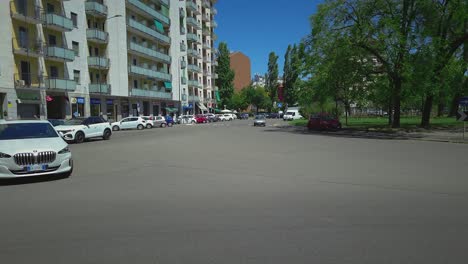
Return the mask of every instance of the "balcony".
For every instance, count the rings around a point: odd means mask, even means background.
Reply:
[[[179,14],[180,18],[185,18],[186,14],[185,15],[185,10],[182,8],[179,9]]]
[[[12,19],[15,19],[26,23],[33,24],[40,24],[44,22],[44,16],[39,6],[33,5],[29,5],[25,7],[27,8],[19,8],[16,3],[16,1],[11,1],[10,4],[10,14]]]
[[[217,66],[218,66],[218,61],[215,59],[212,60],[212,65]]]
[[[12,41],[12,47],[13,53],[17,55],[21,55],[29,57],[38,57],[42,55],[43,50],[43,46],[42,42],[38,41],[34,43],[28,43],[30,42],[26,40],[20,41],[19,39],[13,38]]]
[[[170,5],[170,4],[169,0],[159,0],[159,2],[167,7],[171,6]]]
[[[188,80],[188,85],[192,87],[198,88],[202,88],[201,87],[200,83],[196,80]]]
[[[187,36],[187,41],[198,42],[196,43],[200,42],[200,41],[199,37],[195,34],[191,33],[188,33]]]
[[[203,43],[203,48],[206,49],[211,49],[211,45],[208,43]]]
[[[187,53],[189,57],[199,58],[201,56],[199,52],[197,50],[189,48]]]
[[[148,37],[156,38],[160,42],[163,44],[170,44],[171,40],[168,36],[162,34],[151,28],[140,23],[133,19],[128,19],[128,26],[129,30],[134,32],[134,33],[144,37]]]
[[[46,14],[45,26],[48,28],[63,32],[70,31],[74,28],[72,20],[64,16],[50,13],[51,14]]]
[[[107,6],[104,5],[100,3],[93,1],[86,1],[85,4],[85,8],[86,14],[87,14],[99,17],[106,17],[108,13],[108,11]]]
[[[213,15],[217,15],[217,11],[218,12],[216,8],[213,7],[212,9],[212,13]]]
[[[199,96],[189,95],[188,97],[188,101],[191,102],[200,102],[201,100]]]
[[[73,91],[76,90],[77,83],[73,80],[62,79],[58,78],[49,78],[45,80],[45,85],[46,89],[55,90],[69,91]]]
[[[199,30],[200,28],[201,30],[201,24],[200,22],[196,20],[196,18],[191,17],[187,17],[187,20],[186,18],[187,25],[189,25]]]
[[[211,18],[209,14],[208,13],[204,13],[202,16],[202,20],[205,22],[209,22]]]
[[[180,65],[181,69],[185,69],[187,66],[187,62],[183,60],[183,61],[180,62]]]
[[[185,77],[181,77],[181,83],[182,85],[186,85],[187,83],[187,78]]]
[[[148,90],[142,89],[133,88],[130,92],[130,96],[147,97],[158,98],[162,99],[171,100],[172,98],[172,93],[168,92],[164,92],[152,90]]]
[[[215,79],[218,79],[218,74],[217,73],[213,73],[215,74],[213,75]]]
[[[93,83],[89,84],[89,93],[107,94],[110,94],[110,86],[109,84],[101,83]]]
[[[89,41],[102,44],[107,43],[108,43],[108,33],[100,30],[98,29],[87,29],[86,33],[88,41]]]
[[[187,50],[187,46],[183,43],[180,43],[180,50],[181,52],[185,52]]]
[[[202,5],[203,3],[203,7],[208,8],[212,7],[211,6],[210,2],[207,0],[203,0]]]
[[[182,26],[181,25],[180,32],[181,35],[185,35],[186,33],[186,28]]]
[[[41,83],[41,77],[36,74],[34,74],[27,72],[23,72],[20,74],[14,74],[14,86],[16,89],[31,88],[39,88]]]
[[[75,58],[75,51],[70,49],[60,47],[48,46],[44,49],[44,54],[46,59],[62,62],[70,62],[74,60]]]
[[[203,62],[206,63],[211,63],[211,59],[207,56],[204,56],[203,58]]]
[[[171,81],[172,77],[171,74],[161,72],[154,70],[141,67],[133,65],[130,65],[128,71],[129,69],[129,73],[136,75],[152,78],[155,78],[164,81]]]
[[[133,42],[130,42],[128,47],[130,52],[143,57],[165,63],[171,63],[171,57],[168,55],[163,53]]]
[[[200,9],[199,11],[197,4],[196,3],[189,0],[186,1],[186,6],[188,10],[190,10],[197,15],[201,14],[200,13]]]
[[[196,65],[192,64],[188,64],[188,67],[187,68],[189,72],[191,72],[200,73],[201,71],[200,67]]]
[[[170,23],[170,19],[159,11],[156,10],[150,6],[141,1],[137,0],[128,0],[126,1],[130,4],[129,7],[131,9],[140,15],[148,17],[152,19],[156,19],[167,25],[171,24]]]
[[[207,76],[211,77],[212,75],[211,71],[205,70],[204,71],[204,75]]]
[[[211,27],[215,28],[219,26],[218,25],[216,21],[212,20],[211,23]]]
[[[212,40],[217,40],[218,36],[213,32],[211,36]]]
[[[205,28],[202,30],[202,34],[205,36],[210,36],[211,34],[211,30],[207,28]]]
[[[100,57],[88,57],[87,59],[89,68],[102,69],[108,69],[110,64],[108,58]]]

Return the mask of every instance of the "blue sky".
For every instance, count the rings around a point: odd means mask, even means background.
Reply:
[[[218,12],[216,19],[218,27],[215,31],[218,36],[217,44],[221,41],[227,42],[228,46],[231,51],[240,51],[250,57],[252,66],[252,76],[256,73],[264,74],[267,70],[268,54],[273,50],[279,57],[279,72],[282,76],[284,55],[287,48],[288,44],[297,43],[311,31],[309,17],[316,12],[316,7],[322,0],[219,0],[216,5]]]

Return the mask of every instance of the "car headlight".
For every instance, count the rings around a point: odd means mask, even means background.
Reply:
[[[69,147],[68,146],[58,152],[58,154],[63,154],[71,152],[70,151]]]
[[[76,131],[73,129],[71,130],[65,130],[61,131],[63,134],[67,134],[68,133]]]
[[[0,158],[11,158],[11,155],[9,155],[5,153],[0,152]]]

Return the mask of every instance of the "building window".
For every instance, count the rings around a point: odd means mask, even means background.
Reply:
[[[78,20],[77,15],[78,14],[71,12],[71,19],[73,22],[73,26],[76,27],[77,27],[78,23],[77,18]]]
[[[79,70],[75,70],[73,71],[74,77],[74,81],[78,84],[80,84],[80,72]]]
[[[134,87],[132,88],[138,89],[138,81],[136,80],[133,81]]]
[[[55,66],[51,66],[50,69],[50,78],[54,79],[59,77],[58,74],[58,68]]]
[[[75,56],[79,56],[79,43],[74,41],[72,41],[72,49],[74,50]]]

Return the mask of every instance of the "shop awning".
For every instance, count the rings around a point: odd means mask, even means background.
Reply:
[[[167,107],[165,108],[167,112],[171,113],[178,112],[178,108],[175,108]]]
[[[216,100],[219,102],[221,101],[219,93],[219,91],[215,91]]]
[[[164,85],[166,89],[172,89],[172,83],[170,82],[164,82]]]
[[[202,103],[197,103],[197,104],[200,109],[200,110],[204,111],[208,111],[208,108]]]

